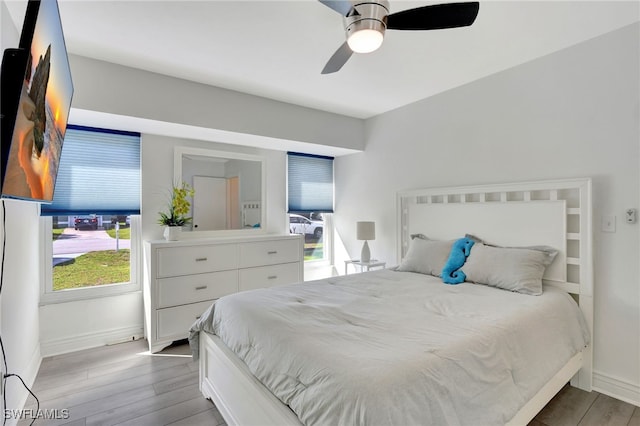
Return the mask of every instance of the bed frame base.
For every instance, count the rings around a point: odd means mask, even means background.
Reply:
[[[224,345],[217,336],[200,331],[200,389],[205,397],[212,400],[228,425],[265,425],[301,426],[300,422],[296,415],[252,375],[244,363]],[[544,386],[506,425],[513,426],[527,425],[547,403],[578,373],[583,363],[583,352],[577,354],[554,376]]]
[[[541,390],[506,424],[509,426],[518,426],[527,425],[547,404],[576,374],[581,369],[583,361],[583,353],[580,352],[570,359],[568,363],[541,388]]]
[[[200,331],[200,390],[206,398],[212,400],[228,425],[239,425],[243,426],[258,425],[265,425],[300,426],[301,424],[296,415],[270,392],[267,388],[254,377],[244,363],[220,341],[218,337]]]

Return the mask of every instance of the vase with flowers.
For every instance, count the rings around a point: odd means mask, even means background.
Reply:
[[[194,193],[194,189],[183,181],[181,184],[175,184],[172,189],[168,206],[168,212],[161,211],[159,214],[158,224],[165,226],[164,235],[165,239],[169,241],[174,241],[178,240],[183,226],[191,222],[192,218],[187,216],[189,212],[191,204],[188,197],[193,197]]]

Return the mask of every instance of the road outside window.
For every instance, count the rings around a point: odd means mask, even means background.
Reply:
[[[299,234],[304,235],[305,240],[304,249],[304,260],[308,261],[325,259],[326,253],[324,242],[324,234],[325,224],[321,213],[302,213],[300,214],[289,214],[289,226],[291,234]]]
[[[52,254],[53,252],[52,264],[53,270],[52,283],[54,291],[91,287],[112,284],[127,283],[131,282],[130,250],[131,246],[130,231],[130,217],[126,216],[106,215],[53,216]]]

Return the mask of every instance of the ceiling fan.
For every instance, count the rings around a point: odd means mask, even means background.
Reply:
[[[344,0],[318,0],[323,4],[341,14],[344,19],[347,39],[332,56],[322,71],[322,75],[336,72],[341,69],[353,53],[367,53],[372,52],[381,46],[386,29],[401,30],[429,30],[462,27],[471,25],[475,21],[479,8],[479,2],[468,2],[430,5],[389,14],[389,0],[358,0],[354,1]]]

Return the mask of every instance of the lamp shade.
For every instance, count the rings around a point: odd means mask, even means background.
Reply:
[[[361,222],[357,222],[357,240],[375,240],[375,222],[369,222],[363,221]]]

